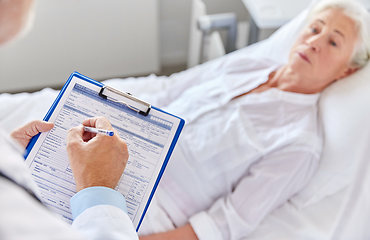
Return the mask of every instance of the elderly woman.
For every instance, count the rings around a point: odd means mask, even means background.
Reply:
[[[284,66],[264,59],[253,59],[253,57],[221,62],[214,70],[213,76],[206,79],[200,75],[196,78],[187,78],[186,74],[178,74],[179,81],[170,87],[154,96],[143,96],[156,105],[185,118],[186,126],[156,194],[155,199],[149,210],[139,233],[143,235],[158,233],[141,238],[142,240],[155,239],[239,239],[250,234],[269,213],[278,207],[303,188],[314,174],[319,162],[322,145],[316,105],[320,92],[332,83],[353,73],[365,65],[369,58],[369,36],[368,28],[364,21],[368,18],[366,10],[351,1],[322,2],[310,14],[307,25],[301,33],[290,52],[288,63]]]

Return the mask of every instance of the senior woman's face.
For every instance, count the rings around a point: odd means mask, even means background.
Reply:
[[[324,89],[327,85],[336,80],[345,77],[356,70],[350,67],[349,63],[357,36],[355,28],[355,23],[339,9],[328,9],[316,15],[307,27],[303,31],[294,45],[290,53],[288,64],[295,73],[308,84],[315,84],[320,91]]]

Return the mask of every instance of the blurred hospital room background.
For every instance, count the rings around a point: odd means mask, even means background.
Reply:
[[[153,73],[157,75],[169,75],[231,51],[267,37],[283,24],[309,5],[310,0],[294,1],[290,0],[157,0],[38,0],[36,5],[33,28],[27,36],[17,42],[0,49],[0,92],[32,92],[47,87],[60,89],[73,71],[77,71],[94,79],[101,80],[118,77],[143,76]],[[232,49],[228,49],[230,42],[230,30],[234,19],[237,32]],[[221,26],[220,35],[206,34],[213,32],[212,26]],[[203,58],[206,51],[203,43],[208,43],[208,58]],[[208,18],[199,19],[206,14],[211,14]],[[203,32],[198,29],[203,27]]]

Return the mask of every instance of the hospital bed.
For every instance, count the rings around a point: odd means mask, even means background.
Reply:
[[[300,192],[294,196],[286,203],[271,213],[250,236],[243,240],[288,240],[292,239],[309,240],[347,240],[370,239],[370,230],[368,226],[370,218],[370,64],[349,77],[333,84],[324,91],[319,102],[319,119],[322,123],[325,140],[320,166],[312,181]],[[143,78],[131,78],[124,80],[113,79],[105,82],[111,86],[131,92],[149,102],[151,94],[160,94],[160,90],[191,76],[206,79],[209,73],[223,62],[231,61],[244,55],[252,55],[268,58],[285,63],[288,58],[288,52],[298,34],[303,27],[308,11],[313,4],[309,8],[277,31],[268,39],[204,64],[195,67],[169,77],[158,77],[153,75]],[[55,90],[45,89],[39,92],[31,94],[24,93],[15,95],[5,94],[0,95],[0,123],[9,132],[13,129],[33,119],[42,119],[57,94]]]
[[[201,0],[192,0],[192,7],[190,23],[190,33],[188,54],[187,67],[190,68],[207,61],[215,59],[233,51],[236,49],[237,27],[236,13],[227,13],[207,15],[205,3]],[[227,30],[226,49],[223,43],[219,30]]]

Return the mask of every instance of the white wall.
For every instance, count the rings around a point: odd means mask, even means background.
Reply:
[[[189,38],[189,28],[191,12],[191,0],[159,0],[160,30],[160,48],[161,62],[162,66],[166,66],[186,64]],[[238,21],[246,21],[249,17],[248,13],[241,0],[203,0],[207,7],[207,14],[213,14],[227,12],[233,12],[237,13]]]
[[[107,78],[149,74],[153,72],[158,72],[160,68],[159,55],[158,26],[158,4],[156,0],[44,0],[39,0],[36,9],[36,17],[34,27],[29,35],[15,44],[0,50],[0,92],[17,91],[47,87],[61,86],[74,70],[95,79],[102,80]]]
[[[189,35],[189,30],[191,6],[191,0],[159,0],[159,15],[160,17],[159,22],[160,34],[160,60],[162,66],[180,65],[186,63],[187,55],[187,51]]]
[[[9,49],[0,49],[0,92],[11,91],[17,91],[22,88],[38,88],[46,86],[58,86],[66,80],[68,75],[75,70],[97,79],[142,75],[160,71],[160,66],[171,66],[186,65],[188,49],[190,16],[191,16],[191,0],[51,0],[39,0],[36,18],[35,27],[27,37]],[[248,13],[241,0],[203,0],[206,4],[208,13],[213,14],[225,12],[236,12],[239,21],[246,21],[249,17]],[[70,49],[75,49],[71,55]]]

